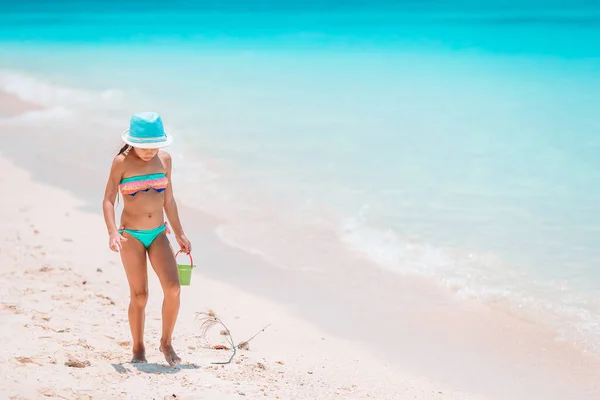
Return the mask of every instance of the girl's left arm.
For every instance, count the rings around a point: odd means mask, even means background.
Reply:
[[[171,177],[172,167],[172,160],[170,155],[166,152],[162,151],[160,154],[166,173],[169,183],[164,193],[164,209],[176,239],[180,247],[181,251],[187,254],[191,253],[191,244],[184,232],[179,216],[177,205],[173,194],[172,175]]]

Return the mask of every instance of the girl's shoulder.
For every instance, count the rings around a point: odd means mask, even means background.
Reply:
[[[115,156],[112,162],[111,169],[112,173],[115,174],[122,175],[125,170],[126,166],[126,159],[125,155],[121,154],[116,156]]]
[[[172,159],[170,154],[168,152],[161,150],[160,150],[158,154],[158,156],[161,162],[167,171],[168,170],[169,170],[172,163]]]
[[[113,165],[113,167],[124,167],[124,166],[126,162],[126,157],[124,154],[120,154],[115,156],[112,163]]]
[[[161,150],[160,150],[158,154],[159,158],[164,162],[171,162],[171,156],[167,151]]]

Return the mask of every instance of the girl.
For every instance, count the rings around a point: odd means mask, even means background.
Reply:
[[[182,252],[189,254],[191,250],[191,244],[183,231],[172,189],[171,179],[172,163],[170,155],[158,149],[170,145],[173,139],[164,129],[160,116],[151,112],[136,113],[131,117],[130,128],[123,133],[122,138],[125,144],[113,161],[105,192],[103,203],[103,212],[109,235],[109,246],[112,251],[119,252],[123,263],[130,288],[130,301],[128,314],[133,343],[133,363],[146,362],[144,341],[143,340],[145,313],[148,295],[147,270],[147,256],[160,281],[164,294],[162,310],[162,335],[159,348],[170,365],[177,365],[181,360],[172,347],[172,334],[176,321],[180,304],[180,289],[178,273],[174,254],[166,235],[169,231],[163,215],[166,214]],[[120,229],[116,227],[114,205],[119,190],[123,198],[123,209],[120,222]]]

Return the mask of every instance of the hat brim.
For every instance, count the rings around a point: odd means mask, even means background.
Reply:
[[[166,147],[170,145],[173,141],[173,137],[169,133],[165,132],[165,140],[157,142],[137,142],[130,140],[129,135],[129,128],[122,133],[122,140],[127,144],[133,147],[145,149],[153,149]]]

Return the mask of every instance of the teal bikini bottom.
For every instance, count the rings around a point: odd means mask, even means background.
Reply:
[[[118,230],[121,235],[124,232],[126,232],[140,241],[146,248],[150,248],[149,247],[158,235],[167,229],[166,223],[156,228],[147,230],[140,230],[120,229]]]

